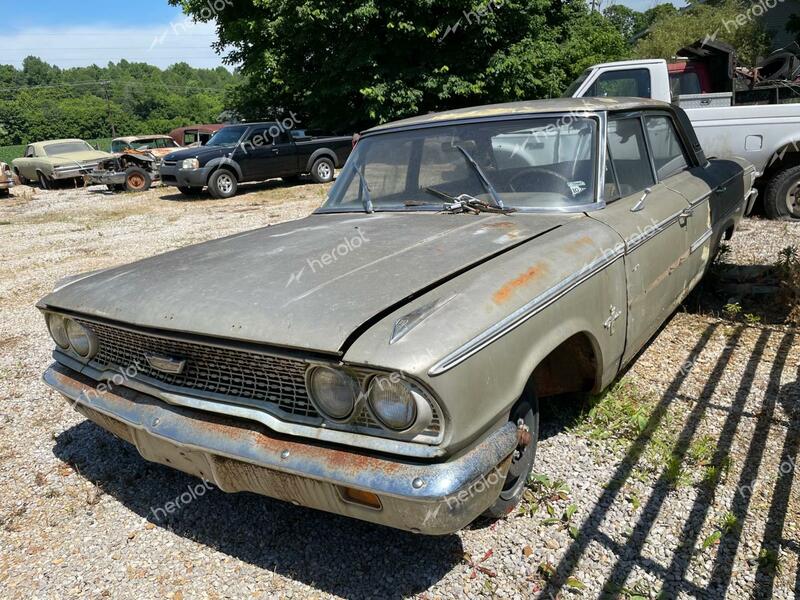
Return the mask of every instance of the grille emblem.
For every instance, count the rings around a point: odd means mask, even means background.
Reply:
[[[160,355],[146,353],[145,356],[148,364],[154,369],[163,373],[172,374],[181,374],[185,368],[186,360]]]

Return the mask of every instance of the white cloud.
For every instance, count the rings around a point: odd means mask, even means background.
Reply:
[[[214,23],[195,23],[182,17],[168,24],[126,28],[114,26],[93,25],[89,26],[33,28],[11,32],[4,32],[0,39],[0,64],[10,64],[20,67],[24,58],[30,55],[36,56],[49,63],[65,68],[92,65],[105,66],[109,61],[116,62],[125,59],[131,62],[145,62],[162,68],[182,61],[194,66],[212,68],[222,65],[221,57],[212,50],[211,45],[216,39]]]

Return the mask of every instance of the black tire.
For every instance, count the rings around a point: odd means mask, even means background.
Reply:
[[[125,185],[125,190],[129,192],[143,192],[149,190],[152,184],[152,175],[140,167],[132,166],[127,168],[125,172],[126,176]]]
[[[201,193],[203,189],[202,187],[196,187],[178,186],[178,190],[185,195],[197,195]]]
[[[53,188],[53,181],[38,170],[37,172],[39,187],[43,190],[49,190]]]
[[[764,209],[767,216],[772,219],[785,220],[800,220],[800,165],[783,170],[773,176],[767,184],[764,199]]]
[[[21,175],[19,171],[15,169],[15,173],[17,176],[19,180],[21,185],[28,185],[32,182],[25,177]]]
[[[311,172],[311,176],[316,183],[328,183],[333,180],[335,167],[333,162],[330,158],[324,157],[320,157],[313,164]]]
[[[238,181],[236,175],[231,171],[227,169],[219,169],[213,173],[209,179],[208,184],[209,191],[214,198],[221,199],[229,198],[234,196],[238,189]]]
[[[10,192],[9,189],[7,189],[3,188],[5,189],[0,189],[0,198],[5,198],[10,196]]]
[[[530,434],[530,441],[526,446],[517,448],[499,496],[494,503],[484,513],[485,517],[497,519],[506,517],[519,503],[524,493],[534,465],[539,432],[539,418],[538,401],[533,384],[529,382],[522,397],[511,411],[510,421],[516,423],[521,419],[528,429]]]
[[[125,190],[125,185],[123,184],[107,184],[107,188],[109,191],[116,192],[120,192]]]

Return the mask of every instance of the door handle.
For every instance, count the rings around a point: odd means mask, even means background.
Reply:
[[[715,192],[719,194],[722,194],[726,192],[727,191],[727,187],[723,185],[722,185],[715,188]]]
[[[684,219],[686,219],[692,216],[693,216],[693,209],[689,208],[684,208],[679,215],[679,218]]]
[[[274,148],[270,151],[274,154],[278,154],[279,153],[279,149]]]
[[[634,206],[630,208],[630,212],[637,212],[641,211],[644,207],[647,196],[652,192],[652,188],[648,187],[643,190],[643,194],[638,202]]]

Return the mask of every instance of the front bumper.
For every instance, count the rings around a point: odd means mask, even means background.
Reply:
[[[469,524],[492,504],[501,490],[518,439],[516,426],[510,422],[458,457],[442,463],[414,463],[297,441],[276,435],[261,425],[174,406],[128,388],[98,389],[99,383],[55,362],[44,374],[44,382],[65,396],[77,410],[100,426],[134,445],[145,459],[172,467],[210,482],[226,492],[250,491],[296,504],[419,533],[435,535],[452,533]],[[372,508],[346,499],[345,488],[371,492],[380,498],[380,508]]]
[[[200,188],[205,187],[208,179],[208,170],[204,168],[187,170],[179,168],[177,164],[162,164],[160,171],[162,184],[180,187],[191,187]]]
[[[13,178],[7,178],[3,176],[0,176],[0,190],[7,190],[12,188],[16,185]]]
[[[758,190],[755,188],[751,188],[751,189],[746,196],[746,208],[744,212],[744,216],[748,216],[751,214],[758,196]]]

